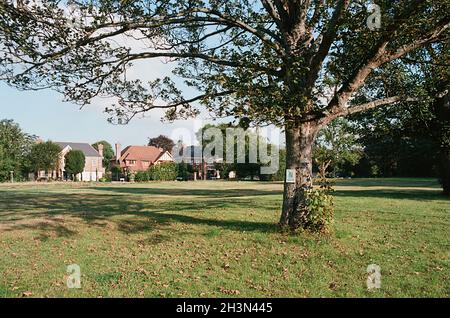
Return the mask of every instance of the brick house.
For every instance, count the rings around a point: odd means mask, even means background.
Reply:
[[[69,151],[74,150],[82,151],[85,156],[85,166],[83,172],[77,176],[77,180],[84,181],[97,181],[103,177],[105,173],[105,169],[103,166],[103,145],[99,144],[99,152],[88,143],[60,142],[55,142],[62,149],[59,156],[55,171],[50,172],[48,176],[45,171],[39,171],[37,178],[43,178],[48,177],[59,180],[68,180],[70,177],[65,170],[65,156]]]
[[[161,148],[150,146],[129,146],[122,150],[120,144],[116,144],[115,147],[116,154],[116,158],[111,162],[112,166],[118,166],[121,168],[122,172],[126,174],[141,171],[146,171],[151,166],[166,162],[174,162],[173,156],[167,151],[165,151]]]

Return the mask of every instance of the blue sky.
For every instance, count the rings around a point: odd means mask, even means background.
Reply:
[[[155,137],[162,133],[177,141],[182,134],[185,144],[196,144],[195,133],[204,124],[211,121],[208,115],[204,115],[199,119],[181,120],[173,123],[161,122],[162,113],[158,111],[153,111],[146,114],[144,118],[135,118],[127,125],[114,125],[107,122],[107,116],[103,111],[106,101],[96,101],[80,110],[79,106],[68,102],[63,102],[63,95],[51,90],[29,91],[20,91],[0,82],[0,119],[11,119],[20,125],[23,131],[38,136],[44,140],[93,143],[100,140],[105,140],[113,145],[118,142],[123,146],[132,145],[145,145],[150,137]],[[279,130],[275,130],[275,137],[265,133],[263,128],[262,134],[268,136],[274,143],[279,144]]]
[[[119,142],[123,145],[142,145],[146,143],[149,137],[153,137],[162,134],[171,135],[174,129],[182,127],[192,130],[199,125],[192,120],[180,121],[173,123],[161,123],[161,113],[148,113],[146,118],[136,118],[129,124],[124,126],[112,125],[107,122],[107,116],[103,112],[104,106],[94,103],[80,110],[78,105],[62,101],[64,96],[51,90],[33,91],[20,91],[0,82],[0,119],[12,119],[19,124],[25,132],[36,135],[45,140],[83,142],[92,143],[99,140],[106,140],[112,144]]]

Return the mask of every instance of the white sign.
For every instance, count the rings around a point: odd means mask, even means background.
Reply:
[[[296,175],[296,170],[294,169],[286,169],[286,183],[295,183]]]

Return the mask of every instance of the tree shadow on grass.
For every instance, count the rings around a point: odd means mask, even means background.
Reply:
[[[250,232],[270,233],[278,231],[276,223],[250,220],[233,219],[225,214],[224,219],[215,212],[230,213],[237,209],[245,216],[246,211],[255,210],[270,213],[279,213],[281,201],[281,191],[271,190],[237,189],[211,190],[203,189],[156,189],[128,187],[94,187],[82,192],[70,193],[28,192],[21,190],[4,192],[0,192],[0,232],[18,229],[28,229],[37,230],[40,238],[44,240],[50,237],[69,237],[77,234],[70,224],[71,220],[81,221],[91,227],[104,228],[109,222],[119,231],[126,234],[141,233],[150,233],[156,243],[171,238],[160,231],[170,232],[174,230],[173,224],[196,225],[214,227],[241,232],[245,231]],[[342,198],[350,197],[363,198],[388,198],[398,200],[404,199],[425,201],[443,199],[438,190],[410,189],[348,189],[335,191],[335,196]],[[262,200],[261,196],[278,195],[280,200]],[[177,236],[184,233],[177,229]],[[158,197],[158,195],[169,196],[171,198]]]
[[[220,209],[255,209],[273,211],[275,207],[270,207],[253,199],[237,199],[233,197],[218,198],[213,196],[206,200],[150,200],[146,197],[131,197],[127,195],[114,195],[95,193],[74,193],[70,194],[50,193],[35,193],[16,192],[0,195],[0,231],[11,231],[17,229],[33,229],[39,232],[39,238],[45,240],[49,237],[69,237],[76,234],[67,224],[71,218],[81,220],[89,226],[104,227],[106,222],[110,222],[114,224],[118,231],[128,234],[154,232],[166,229],[175,223],[212,226],[237,231],[275,232],[277,229],[275,224],[263,222],[256,222],[241,220],[228,220],[217,219],[214,212]],[[159,240],[163,239],[160,234]]]
[[[166,188],[168,189],[160,188],[134,187],[94,187],[90,189],[101,191],[107,191],[119,194],[146,195],[176,196],[193,196],[216,197],[226,198],[237,197],[244,197],[253,196],[253,197],[269,195],[277,195],[282,193],[281,190],[241,189],[211,189],[207,188],[201,189],[176,189]]]
[[[358,190],[352,190],[348,189],[344,190],[340,189],[334,193],[335,196],[344,198],[348,197],[365,198],[381,198],[401,200],[404,199],[410,200],[427,201],[441,200],[445,199],[440,190],[437,189],[433,190],[417,190],[413,189],[403,190],[376,189]]]
[[[381,179],[375,178],[355,178],[353,179],[336,179],[335,184],[340,187],[361,187],[365,188],[378,187],[411,188],[420,188],[437,189],[441,188],[441,187],[437,179],[429,178],[430,179],[422,178],[385,178]]]

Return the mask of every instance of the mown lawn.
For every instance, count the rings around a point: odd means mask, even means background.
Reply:
[[[280,211],[282,185],[274,183],[236,182],[176,182],[141,184],[52,184],[0,186],[0,297],[235,297],[449,297],[449,249],[450,201],[441,196],[437,181],[424,179],[360,179],[339,182],[336,188],[336,214],[332,237],[323,237],[306,233],[291,235],[278,233],[276,225]],[[382,289],[369,292],[366,287],[367,266],[374,263],[382,268]],[[66,285],[66,266],[78,263],[82,273],[82,289],[68,289]]]

